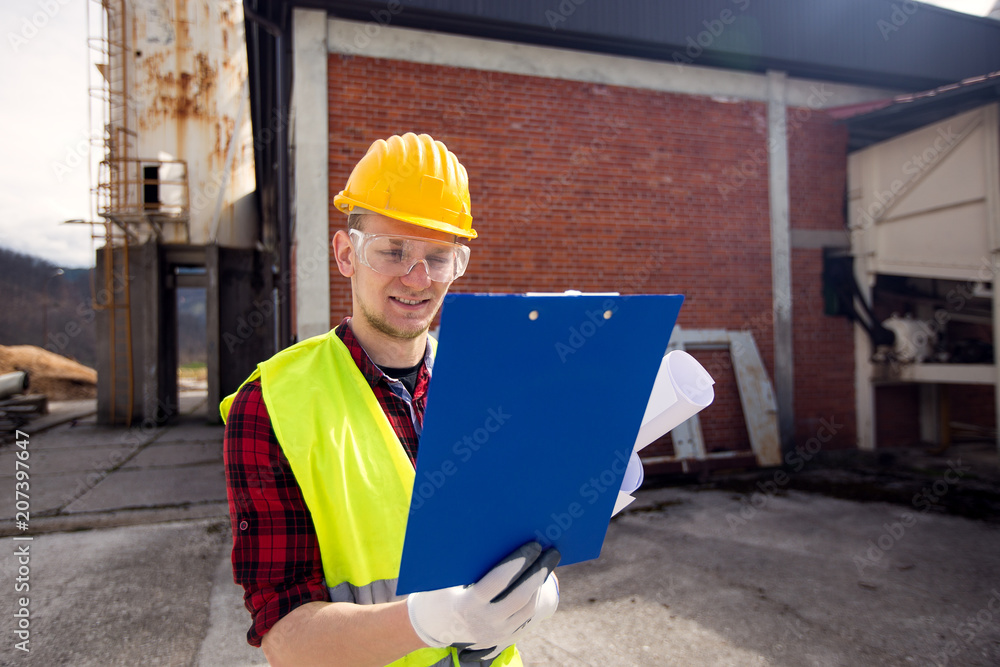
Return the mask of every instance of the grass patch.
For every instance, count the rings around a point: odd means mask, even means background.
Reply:
[[[178,379],[183,380],[190,380],[207,381],[207,367],[205,362],[194,362],[178,366]]]

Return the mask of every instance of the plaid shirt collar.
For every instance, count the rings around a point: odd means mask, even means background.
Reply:
[[[351,317],[346,317],[335,329],[335,333],[343,342],[348,349],[355,363],[373,389],[381,382],[391,385],[387,377],[370,358],[354,334],[349,325]],[[433,357],[430,351],[430,345],[426,346],[424,364],[419,372],[417,382],[417,395],[422,394],[421,387],[426,385],[425,375],[427,380],[432,372],[433,362]]]

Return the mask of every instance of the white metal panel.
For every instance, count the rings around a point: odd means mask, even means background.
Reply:
[[[966,140],[957,143],[945,154],[936,153],[936,148],[929,148],[924,154],[935,159],[932,167],[927,167],[918,187],[901,195],[886,216],[886,220],[900,219],[919,214],[924,211],[946,208],[952,205],[974,200],[982,200],[986,192],[985,173],[983,169],[968,169],[970,165],[985,165],[986,146],[983,140],[983,124],[977,122],[974,128],[969,128],[970,132]],[[915,172],[923,162],[924,156],[917,156],[920,162],[911,162],[909,169]],[[936,140],[943,140],[948,133],[942,133]],[[955,132],[954,126],[950,132]]]
[[[981,267],[1000,238],[992,211],[997,189],[995,170],[990,165],[996,161],[996,105],[990,105],[955,116],[854,153],[848,159],[849,221],[852,231],[852,249],[856,257],[866,257],[869,276],[878,273],[970,280],[981,279]]]
[[[906,218],[899,218],[878,223],[875,230],[875,242],[878,262],[876,273],[903,273],[909,275],[931,275],[945,277],[944,273],[978,271],[987,252],[989,240],[985,220],[985,201],[981,199],[932,210]]]

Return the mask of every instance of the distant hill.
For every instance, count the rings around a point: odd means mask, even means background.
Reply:
[[[0,345],[35,345],[69,358],[93,369],[96,365],[96,315],[92,301],[92,269],[63,269],[63,275],[54,275],[59,267],[46,260],[0,247]],[[187,364],[206,361],[206,318],[204,289],[179,289],[177,294],[179,333],[178,350],[179,364]],[[43,313],[48,309],[47,336],[43,336]]]
[[[93,369],[96,359],[95,349],[96,339],[94,322],[95,316],[91,302],[91,269],[63,269],[63,275],[54,275],[59,267],[46,260],[0,247],[0,301],[3,305],[0,315],[0,345],[35,345],[77,361]],[[47,309],[47,331],[43,335],[44,315]]]

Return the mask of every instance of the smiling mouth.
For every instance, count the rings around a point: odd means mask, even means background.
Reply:
[[[389,297],[392,299],[405,305],[413,306],[422,304],[427,300],[411,300],[398,297]]]

